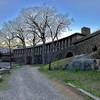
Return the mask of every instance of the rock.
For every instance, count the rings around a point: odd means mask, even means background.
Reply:
[[[70,69],[73,70],[71,69],[76,70],[92,70],[93,68],[92,67],[96,66],[96,60],[95,59],[91,59],[88,55],[82,54],[83,55],[79,55],[73,58],[72,62],[68,65],[68,69]]]
[[[68,66],[68,64],[67,64],[63,66],[63,70],[67,70]]]

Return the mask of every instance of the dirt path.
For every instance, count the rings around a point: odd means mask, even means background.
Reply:
[[[13,73],[12,72],[11,79],[10,78],[9,83],[11,87],[10,89],[6,91],[0,92],[0,100],[83,100],[80,96],[78,97],[74,94],[73,96],[72,92],[70,95],[68,94],[67,93],[65,97],[63,94],[64,93],[61,93],[54,84],[46,78],[47,77],[43,75],[43,74],[39,72],[37,68],[33,68],[29,66],[23,66],[23,67],[19,69]],[[66,90],[69,92],[71,91]]]

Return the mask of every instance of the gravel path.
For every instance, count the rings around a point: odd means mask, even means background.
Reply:
[[[0,100],[65,100],[63,96],[53,87],[49,81],[49,80],[46,79],[37,69],[38,68],[32,68],[28,66],[26,66],[24,67],[19,69],[15,72],[12,75],[10,80],[9,81],[10,86],[11,84],[11,89],[7,91],[1,92],[0,95]]]
[[[33,68],[28,66],[25,66],[12,73],[11,78],[9,81],[9,83],[11,87],[12,88],[6,91],[0,92],[0,100],[73,100],[68,98],[70,97],[65,96],[67,97],[64,97],[54,86],[46,77],[37,70],[37,68]]]

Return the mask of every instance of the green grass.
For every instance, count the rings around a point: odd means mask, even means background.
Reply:
[[[23,66],[20,64],[14,64],[13,67],[13,69],[21,68]]]
[[[60,68],[64,66],[70,62],[71,62],[72,58],[71,56],[70,58],[58,60],[59,61],[55,61],[52,63],[52,67],[53,69],[56,68]]]
[[[45,66],[41,66],[40,70],[48,75],[49,78],[55,78],[59,80],[61,80],[67,83],[69,82],[77,86],[78,87],[82,88],[91,93],[95,95],[100,97],[100,71],[78,71],[64,70],[56,70],[48,71],[48,65],[43,65]],[[62,66],[64,62],[65,64],[65,59],[63,60],[57,61],[51,64],[53,65],[52,67],[59,65],[59,61],[60,63],[60,67],[62,63]]]
[[[7,90],[9,88],[8,81],[10,77],[10,72],[9,74],[7,73],[6,73],[2,75],[2,79],[3,78],[1,82],[0,80],[0,91],[5,90]]]

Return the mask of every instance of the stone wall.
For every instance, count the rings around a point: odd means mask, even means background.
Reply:
[[[50,62],[51,58],[58,59],[64,58],[67,54],[68,52],[72,52],[73,55],[73,52],[76,50],[74,49],[73,51],[73,42],[74,42],[82,37],[83,37],[83,35],[78,33],[76,33],[68,37],[66,37],[64,38],[54,42],[53,46],[52,47],[52,43],[48,43],[46,44],[45,53],[45,59],[46,57],[45,63],[46,63]],[[18,61],[18,63],[23,61],[23,54],[26,54],[26,62],[24,63],[31,63],[32,59],[31,61],[32,57],[32,47],[28,47],[27,49],[26,47],[26,50],[19,48],[21,49],[15,49],[14,52],[14,57],[16,61],[17,63]],[[42,56],[41,58],[42,54],[42,45],[39,45],[35,47],[35,63],[42,63]],[[30,58],[30,62],[29,60]]]
[[[98,48],[100,45],[100,32],[96,33],[95,32],[93,36],[93,34],[82,40],[74,44],[75,47],[76,45],[76,55],[84,53],[82,54],[88,54],[94,51],[93,50],[96,46]]]
[[[51,59],[54,60],[62,59],[63,58],[72,56],[82,54],[88,54],[92,52],[93,52],[93,48],[95,47],[99,48],[97,47],[100,46],[100,31],[98,31],[92,34],[89,34],[89,33],[85,36],[82,34],[76,33],[70,36],[59,40],[54,42],[53,48],[51,43],[47,43],[46,46],[45,56],[46,60],[45,58],[45,63],[51,62],[50,61]],[[27,54],[26,55],[26,63],[33,63],[31,62],[32,60],[32,47],[28,47],[26,50],[22,49],[15,49],[14,52],[14,57],[17,63],[18,62],[23,62],[23,53]],[[42,63],[42,45],[39,45],[35,47],[35,63]]]

